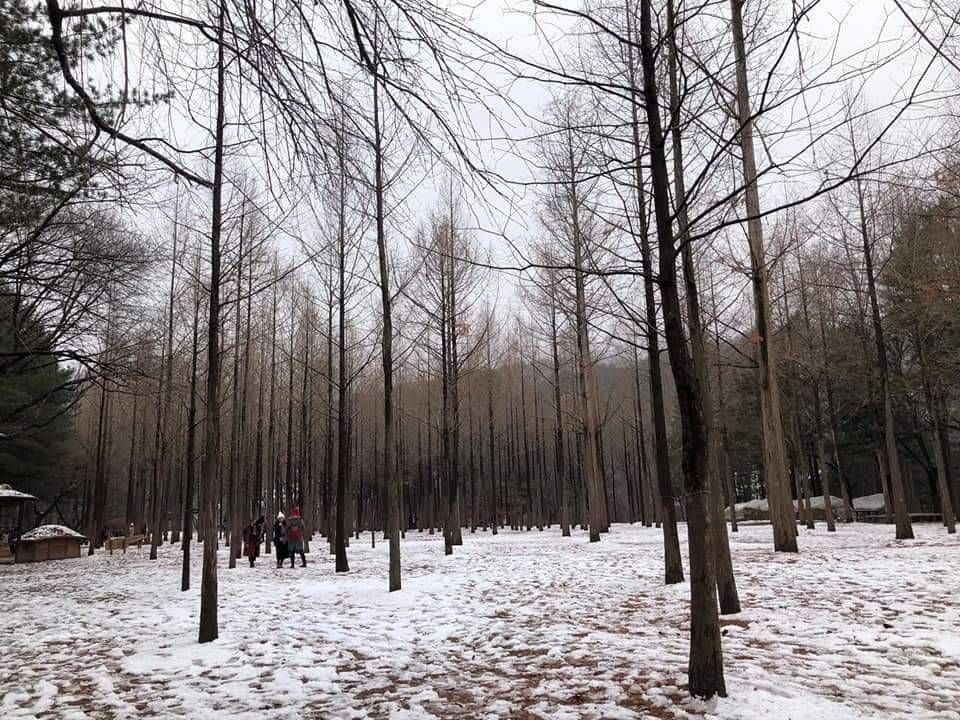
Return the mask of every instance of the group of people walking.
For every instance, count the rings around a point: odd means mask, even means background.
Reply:
[[[299,507],[293,507],[288,518],[280,511],[273,526],[272,537],[276,553],[277,567],[282,567],[285,560],[289,557],[292,569],[295,565],[296,555],[300,555],[302,567],[306,567],[305,546],[305,525],[300,513]],[[243,551],[253,568],[256,559],[260,554],[260,545],[263,539],[265,521],[262,515],[257,521],[251,519],[244,529],[243,534]]]

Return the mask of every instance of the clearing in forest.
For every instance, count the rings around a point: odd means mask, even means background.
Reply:
[[[226,569],[226,550],[221,550],[220,640],[202,647],[196,643],[199,583],[188,593],[179,592],[179,547],[164,546],[156,563],[134,553],[0,568],[6,630],[0,640],[0,715],[4,718],[325,718],[770,718],[960,718],[960,542],[935,525],[917,526],[917,541],[895,542],[891,526],[841,524],[836,534],[804,532],[799,556],[772,552],[769,526],[745,526],[731,539],[744,613],[724,620],[724,656],[730,697],[702,704],[684,692],[688,635],[687,585],[663,586],[660,531],[616,524],[600,544],[588,544],[583,532],[562,540],[558,531],[465,535],[463,548],[444,558],[442,536],[410,533],[404,543],[404,589],[387,594],[387,544],[371,549],[369,534],[350,544],[351,573],[337,576],[323,542],[316,542],[307,568],[279,569],[266,557],[254,568]],[[199,580],[200,547],[196,547],[194,577]]]

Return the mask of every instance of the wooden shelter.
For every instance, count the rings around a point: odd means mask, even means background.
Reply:
[[[43,525],[23,535],[17,543],[16,562],[19,563],[63,559],[81,557],[81,545],[87,540],[84,536],[65,526],[59,525]]]
[[[14,489],[8,484],[0,484],[0,539],[0,562],[11,562],[13,558],[10,551],[9,540],[10,535],[16,531],[21,531],[25,526],[25,506],[37,500],[35,496]]]

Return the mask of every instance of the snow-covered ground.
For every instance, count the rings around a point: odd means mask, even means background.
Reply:
[[[557,531],[465,535],[463,548],[444,558],[441,537],[410,533],[403,544],[404,590],[386,593],[386,543],[371,549],[369,533],[350,547],[351,573],[337,576],[322,543],[315,544],[307,569],[276,569],[271,559],[228,570],[221,550],[219,641],[203,646],[196,644],[200,547],[193,557],[194,590],[179,592],[179,547],[162,546],[159,561],[149,562],[146,551],[0,568],[0,716],[4,718],[378,718],[724,718],[796,720],[867,718],[960,718],[960,542],[935,525],[916,526],[917,541],[895,542],[892,526],[840,525],[837,534],[804,531],[799,556],[773,554],[769,526],[742,526],[732,544],[744,613],[723,620],[728,698],[704,703],[690,699],[684,690],[687,649],[687,585],[663,586],[660,531],[618,525],[596,545],[579,532],[564,540]]]

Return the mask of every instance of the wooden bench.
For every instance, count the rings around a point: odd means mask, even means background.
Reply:
[[[145,542],[149,543],[150,539],[149,536],[140,535],[126,536],[108,538],[103,544],[112,556],[114,549],[120,548],[126,555],[127,548],[135,545],[140,549]]]

